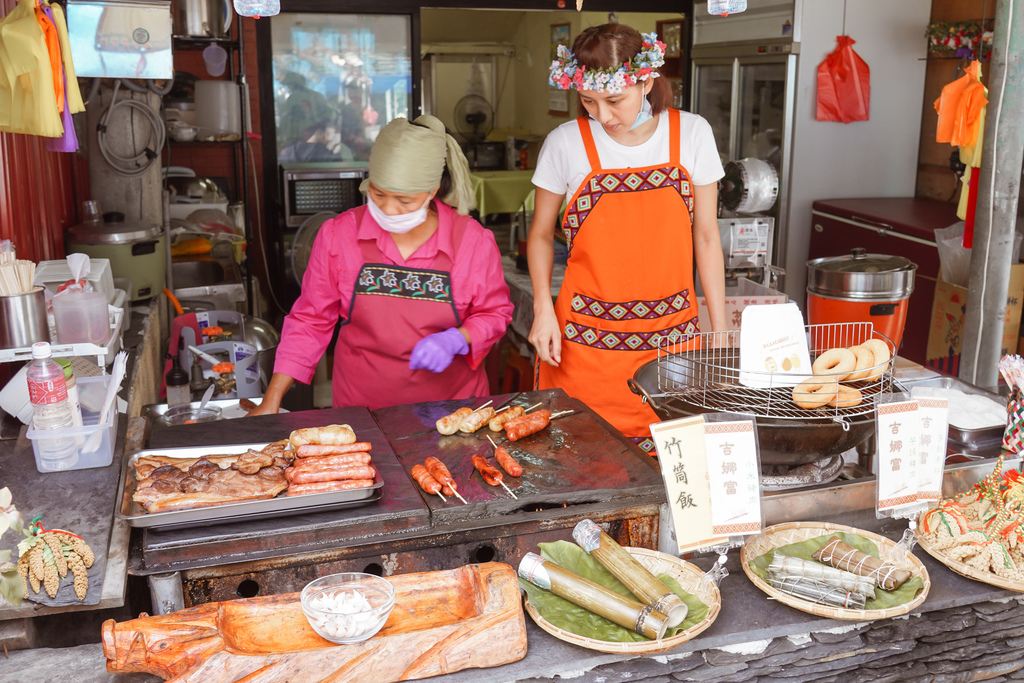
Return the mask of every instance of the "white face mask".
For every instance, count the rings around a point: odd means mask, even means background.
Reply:
[[[636,128],[652,118],[652,108],[645,94],[642,99],[642,103],[641,108],[633,125],[628,130],[632,130]]]
[[[371,195],[368,194],[368,209],[371,216],[383,230],[393,234],[405,234],[427,221],[428,207],[433,196],[429,196],[421,207],[411,212],[402,214],[392,215],[385,214],[383,210],[376,204]]]

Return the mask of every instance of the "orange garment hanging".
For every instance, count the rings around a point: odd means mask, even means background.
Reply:
[[[982,110],[987,104],[986,90],[980,81],[981,77],[981,63],[975,60],[967,68],[964,76],[946,85],[934,105],[938,115],[936,142],[947,142],[952,145],[961,147],[974,145],[978,139],[983,119]]]
[[[45,45],[47,49],[58,113],[64,113],[64,82],[60,41],[56,26],[46,15],[37,3],[34,8],[36,19],[43,33]]]
[[[51,9],[54,21],[60,41],[60,49],[64,67],[64,73],[67,83],[66,94],[67,103],[72,114],[85,111],[85,106],[78,83],[77,76],[73,60],[65,15],[60,5],[56,3],[46,3],[45,0],[41,0],[41,4],[47,6]]]

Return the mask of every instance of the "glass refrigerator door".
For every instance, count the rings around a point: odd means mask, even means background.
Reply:
[[[705,118],[711,126],[720,157],[723,163],[731,159],[731,147],[732,139],[731,130],[733,99],[733,79],[734,69],[732,61],[720,64],[695,64],[694,112]]]
[[[786,78],[787,70],[785,63],[741,63],[739,67],[739,93],[737,111],[737,130],[738,138],[737,159],[753,157],[769,161],[778,172],[781,165],[783,136],[785,117]]]
[[[272,18],[271,32],[274,88],[273,92],[278,162],[366,161],[380,127],[397,116],[409,117],[411,106],[411,19],[406,15],[282,13]]]

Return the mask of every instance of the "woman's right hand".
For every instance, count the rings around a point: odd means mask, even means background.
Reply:
[[[274,373],[261,402],[258,406],[247,414],[247,416],[253,416],[278,414],[282,400],[294,381],[293,378],[282,373]]]
[[[536,313],[532,328],[529,336],[529,340],[536,350],[540,360],[557,368],[561,359],[560,355],[561,349],[561,330],[556,316],[552,307],[548,307],[546,310]]]
[[[279,412],[280,407],[280,403],[270,400],[265,397],[260,404],[246,414],[246,416],[254,416],[276,414]]]

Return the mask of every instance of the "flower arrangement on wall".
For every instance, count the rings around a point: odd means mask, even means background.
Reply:
[[[929,40],[929,52],[940,56],[979,59],[984,62],[990,58],[993,33],[990,21],[986,21],[984,27],[982,21],[947,22],[941,21],[930,24],[926,31],[926,36]],[[981,49],[979,55],[979,45]]]

